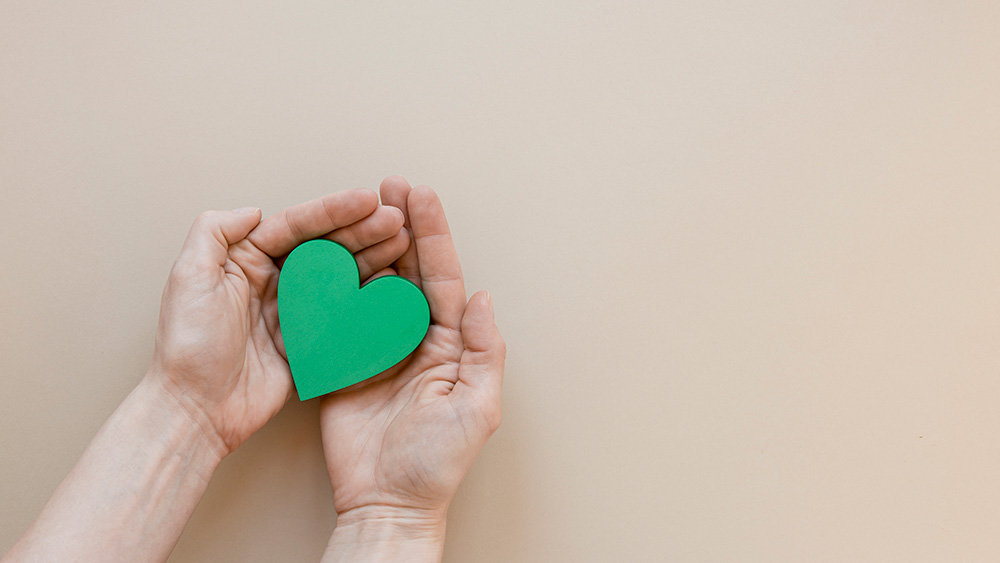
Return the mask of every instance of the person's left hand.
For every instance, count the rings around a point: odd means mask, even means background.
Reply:
[[[402,229],[404,217],[397,208],[380,206],[374,191],[359,189],[337,193],[284,210],[262,221],[259,208],[206,212],[196,220],[171,271],[163,295],[153,357],[147,377],[172,400],[185,410],[214,442],[221,457],[226,456],[277,413],[292,395],[293,385],[278,324],[277,287],[280,263],[296,245],[321,236],[345,245],[356,257],[362,280],[393,262],[407,250],[410,236]]]
[[[424,340],[412,354],[380,375],[328,395],[321,400],[320,417],[323,445],[339,520],[324,561],[439,560],[449,504],[472,461],[501,422],[502,386],[506,348],[493,317],[492,303],[487,292],[480,291],[467,301],[460,264],[440,199],[430,187],[411,188],[404,178],[396,176],[384,179],[381,188],[383,202],[401,209],[414,240],[403,256],[381,274],[399,273],[421,287],[429,303],[431,322]]]

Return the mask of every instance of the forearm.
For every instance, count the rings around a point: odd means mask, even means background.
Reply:
[[[206,487],[209,478],[221,459],[220,450],[195,420],[146,378],[130,394],[99,431],[77,463],[21,539],[3,559],[3,563],[19,561],[162,561],[167,558]]]
[[[337,524],[321,563],[360,562],[441,562],[446,528],[444,514],[417,514],[401,509],[379,508],[375,509],[362,509],[338,516]]]

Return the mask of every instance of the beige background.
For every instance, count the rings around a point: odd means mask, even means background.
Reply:
[[[436,187],[445,201],[471,291],[490,289],[509,348],[504,423],[468,474],[450,513],[445,561],[983,561],[1000,559],[1000,6],[995,1],[711,2],[513,2],[0,2],[0,297],[0,425],[0,550],[6,550],[26,527],[103,421],[141,376],[149,358],[162,284],[191,220],[203,209],[261,205],[266,214],[336,189],[375,185],[392,172]],[[320,453],[316,403],[292,404],[220,467],[171,561],[312,561],[320,555],[336,519]]]

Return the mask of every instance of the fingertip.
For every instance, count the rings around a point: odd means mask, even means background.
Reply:
[[[393,219],[396,226],[397,230],[401,230],[404,226],[405,222],[405,217],[402,210],[397,207],[390,205],[384,205],[383,207],[393,211]]]
[[[470,298],[462,320],[461,329],[467,346],[478,351],[487,351],[492,345],[492,333],[495,329],[490,297],[486,291],[478,291]]]
[[[255,207],[245,207],[229,211],[235,217],[235,221],[243,227],[250,227],[240,238],[244,238],[262,221],[262,209]]]
[[[389,175],[384,178],[380,184],[380,187],[397,186],[402,186],[409,187],[409,183],[403,176],[399,175]]]
[[[379,197],[377,192],[369,188],[365,188],[353,188],[347,192],[358,201],[361,206],[369,208],[372,213],[379,207]]]
[[[379,188],[379,192],[383,200],[399,198],[405,200],[406,195],[410,189],[410,185],[406,179],[401,176],[395,175],[384,178],[381,182]]]
[[[469,301],[470,306],[474,306],[487,312],[492,316],[492,302],[490,294],[485,290],[480,290],[473,294]]]
[[[379,190],[381,198],[383,203],[398,208],[403,214],[405,220],[405,214],[408,195],[411,189],[409,183],[401,176],[389,176],[381,182]]]
[[[433,189],[426,185],[421,184],[412,188],[408,197],[408,205],[412,207],[413,206],[426,207],[440,200]]]
[[[492,317],[492,299],[486,291],[478,291],[469,300],[461,327],[464,349],[460,370],[460,380],[466,384],[462,389],[469,389],[473,392],[468,396],[482,407],[481,412],[486,414],[491,432],[500,424],[503,374],[506,355],[506,346]]]
[[[488,326],[493,324],[493,313],[491,299],[488,292],[484,290],[480,290],[473,295],[469,301],[469,307],[475,316],[475,320],[478,324],[482,324]]]
[[[382,205],[380,204],[370,216],[364,220],[372,222],[372,226],[380,233],[386,233],[383,239],[393,235],[402,229],[403,225],[403,216],[400,210],[390,205]]]
[[[408,210],[411,226],[415,217],[421,234],[429,233],[436,234],[447,232],[447,221],[444,217],[443,205],[437,193],[427,185],[419,185],[411,190],[408,195],[407,202]]]
[[[484,318],[489,320],[484,323],[488,325],[491,339],[491,347],[497,350],[501,357],[506,357],[506,344],[501,334],[495,319],[494,302],[493,304],[492,296],[489,292],[484,290],[476,293],[473,298],[479,297],[482,303],[481,307],[486,310],[482,313]]]

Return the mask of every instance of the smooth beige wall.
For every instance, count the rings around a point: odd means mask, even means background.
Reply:
[[[992,1],[510,2],[0,2],[0,456],[0,552],[12,545],[149,362],[162,284],[191,220],[203,209],[260,205],[267,214],[333,190],[369,186],[395,172],[439,189],[453,227],[470,290],[490,289],[509,349],[504,422],[470,471],[450,512],[446,562],[875,561],[995,561],[1000,559],[1000,30],[1000,4]],[[336,522],[319,444],[316,401],[291,404],[221,467],[171,558],[177,562],[314,561]]]

